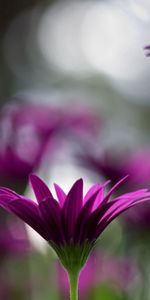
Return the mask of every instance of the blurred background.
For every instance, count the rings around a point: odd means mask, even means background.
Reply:
[[[33,197],[28,182],[28,175],[34,172],[42,177],[53,191],[53,183],[57,182],[68,192],[75,179],[82,177],[85,182],[85,192],[90,185],[110,179],[110,186],[128,173],[128,178],[116,193],[127,192],[143,187],[150,188],[150,58],[146,57],[144,47],[150,43],[150,0],[73,0],[52,1],[48,0],[15,0],[11,2],[7,0],[0,0],[0,185],[12,188],[17,192]],[[82,273],[80,281],[79,299],[144,300],[150,300],[150,256],[149,252],[150,242],[150,205],[147,204],[131,209],[116,221],[112,223],[99,240],[98,245]],[[61,300],[68,299],[68,284],[66,276],[55,255],[35,232],[27,227],[15,217],[9,215],[0,209],[0,299],[13,300]]]

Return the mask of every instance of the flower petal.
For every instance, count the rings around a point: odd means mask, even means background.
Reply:
[[[1,194],[5,194],[10,195],[15,197],[13,198],[18,198],[16,197],[20,198],[23,197],[12,190],[8,188],[4,187],[0,187],[0,196]]]
[[[147,198],[138,200],[137,201],[135,200],[130,204],[126,204],[122,205],[119,207],[117,208],[119,209],[114,210],[114,212],[101,221],[98,225],[95,231],[95,239],[99,238],[98,237],[111,222],[122,213],[128,209],[143,202],[149,201],[150,199],[150,197]]]
[[[111,196],[117,187],[130,175],[127,175],[124,177],[115,184],[110,190],[105,197],[102,202],[103,204],[108,202]]]
[[[150,193],[148,192],[144,192],[141,190],[138,191],[129,193],[123,195],[118,198],[117,198],[110,202],[114,204],[109,208],[108,208],[106,212],[103,216],[100,221],[106,220],[107,218],[107,220],[115,214],[117,214],[120,210],[130,206],[131,205],[135,203],[139,203],[145,201],[150,198]]]
[[[51,233],[52,233],[53,239],[55,242],[59,243],[63,242],[64,238],[63,239],[63,234],[61,220],[61,210],[59,205],[57,201],[53,198],[47,198],[45,199],[39,203],[39,210],[43,219],[47,225],[48,228]]]
[[[87,221],[84,227],[85,227],[84,234],[84,239],[94,240],[95,232],[97,226],[101,218],[102,216],[103,218],[104,213],[107,212],[108,208],[112,206],[113,205],[112,202],[108,202],[110,203],[107,203],[103,205],[99,206],[98,210],[97,208],[94,212],[92,212]],[[82,238],[83,240],[83,237]]]
[[[93,194],[96,194],[94,193],[102,189],[102,185],[97,183],[98,184],[93,185],[88,191],[85,196],[83,200],[83,202],[84,206],[86,202],[90,199]]]
[[[92,194],[91,196],[82,208],[78,217],[76,221],[74,236],[74,241],[77,242],[82,242],[82,241],[84,238],[84,233],[86,229],[86,225],[88,221],[92,208],[96,198],[99,193],[99,190]]]
[[[1,187],[0,190],[0,206],[8,210],[8,205],[10,202],[11,201],[17,198],[18,200],[18,198],[22,199],[23,197],[10,189],[3,187]]]
[[[138,190],[140,191],[133,192],[126,194],[123,195],[118,198],[115,199],[110,202],[103,204],[97,208],[97,210],[92,213],[89,220],[89,224],[87,227],[90,234],[88,232],[88,238],[92,238],[92,235],[94,238],[95,234],[94,233],[96,226],[99,226],[99,228],[105,226],[109,220],[109,218],[113,217],[115,214],[117,217],[117,213],[121,214],[120,213],[125,210],[131,205],[140,201],[143,201],[150,197],[150,193],[148,192],[144,192],[144,190]],[[128,194],[128,198],[127,196]]]
[[[8,205],[8,209],[16,215],[30,226],[41,235],[44,239],[49,240],[50,238],[49,233],[41,217],[40,216],[38,208],[38,205],[37,205],[33,202],[29,200],[15,199],[16,200],[12,200]]]
[[[64,228],[66,235],[66,240],[70,240],[73,236],[74,229],[76,220],[78,216],[82,206],[83,198],[83,181],[84,180],[80,179],[76,181],[69,192],[65,200],[64,206],[63,206],[62,210],[63,222]]]
[[[37,176],[33,174],[31,174],[30,177],[30,181],[35,194],[36,198],[39,203],[44,199],[49,197],[53,197],[49,189],[45,183]]]
[[[15,199],[13,198],[12,198],[9,196],[5,194],[0,194],[0,206],[9,211],[8,206],[11,201]]]
[[[119,200],[113,200],[110,202],[105,203],[101,205],[93,212],[89,218],[89,221],[86,227],[87,227],[87,238],[89,239],[93,239],[95,235],[95,231],[97,226],[101,224],[105,224],[107,222],[108,218],[117,213],[118,209],[120,210],[121,209],[127,208],[135,202],[136,202],[142,199],[143,201],[144,197],[146,197],[150,196],[150,193],[139,190],[140,191],[129,193],[128,192],[128,197],[124,195],[121,196]]]
[[[59,202],[61,207],[63,207],[65,201],[66,195],[59,185],[55,184],[54,185],[55,189]]]

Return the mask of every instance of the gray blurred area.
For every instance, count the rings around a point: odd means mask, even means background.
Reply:
[[[150,60],[145,55],[143,48],[150,40],[149,24],[150,20],[148,13],[149,4],[146,0],[142,2],[129,0],[125,4],[122,0],[96,1],[48,1],[26,0],[9,2],[1,0],[0,5],[0,100],[1,105],[16,94],[34,95],[34,98],[50,99],[49,102],[61,102],[60,98],[67,102],[77,98],[83,102],[98,108],[100,112],[107,118],[111,134],[111,128],[115,134],[117,139],[124,134],[131,139],[135,139],[137,144],[149,143],[149,137],[150,123],[149,119],[150,109],[150,87],[149,83],[150,71]]]

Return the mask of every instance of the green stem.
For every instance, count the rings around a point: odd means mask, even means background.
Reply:
[[[70,300],[78,300],[78,286],[79,276],[79,272],[69,272],[68,277],[69,275],[70,289]]]

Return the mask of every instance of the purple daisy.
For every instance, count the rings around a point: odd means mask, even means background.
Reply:
[[[77,285],[79,274],[87,259],[96,241],[100,235],[108,225],[111,222],[124,211],[133,206],[144,201],[150,200],[150,192],[146,189],[141,189],[134,192],[124,194],[109,201],[112,195],[115,190],[127,176],[122,179],[115,184],[105,196],[104,193],[104,189],[108,182],[104,184],[97,184],[91,187],[91,188],[83,198],[83,180],[80,179],[75,182],[67,195],[64,192],[56,183],[55,188],[58,200],[55,200],[51,192],[45,183],[40,178],[35,175],[30,175],[30,181],[37,200],[37,203],[7,188],[0,188],[0,206],[16,215],[29,225],[35,230],[52,246],[69,275],[71,288],[70,299],[77,299]]]

